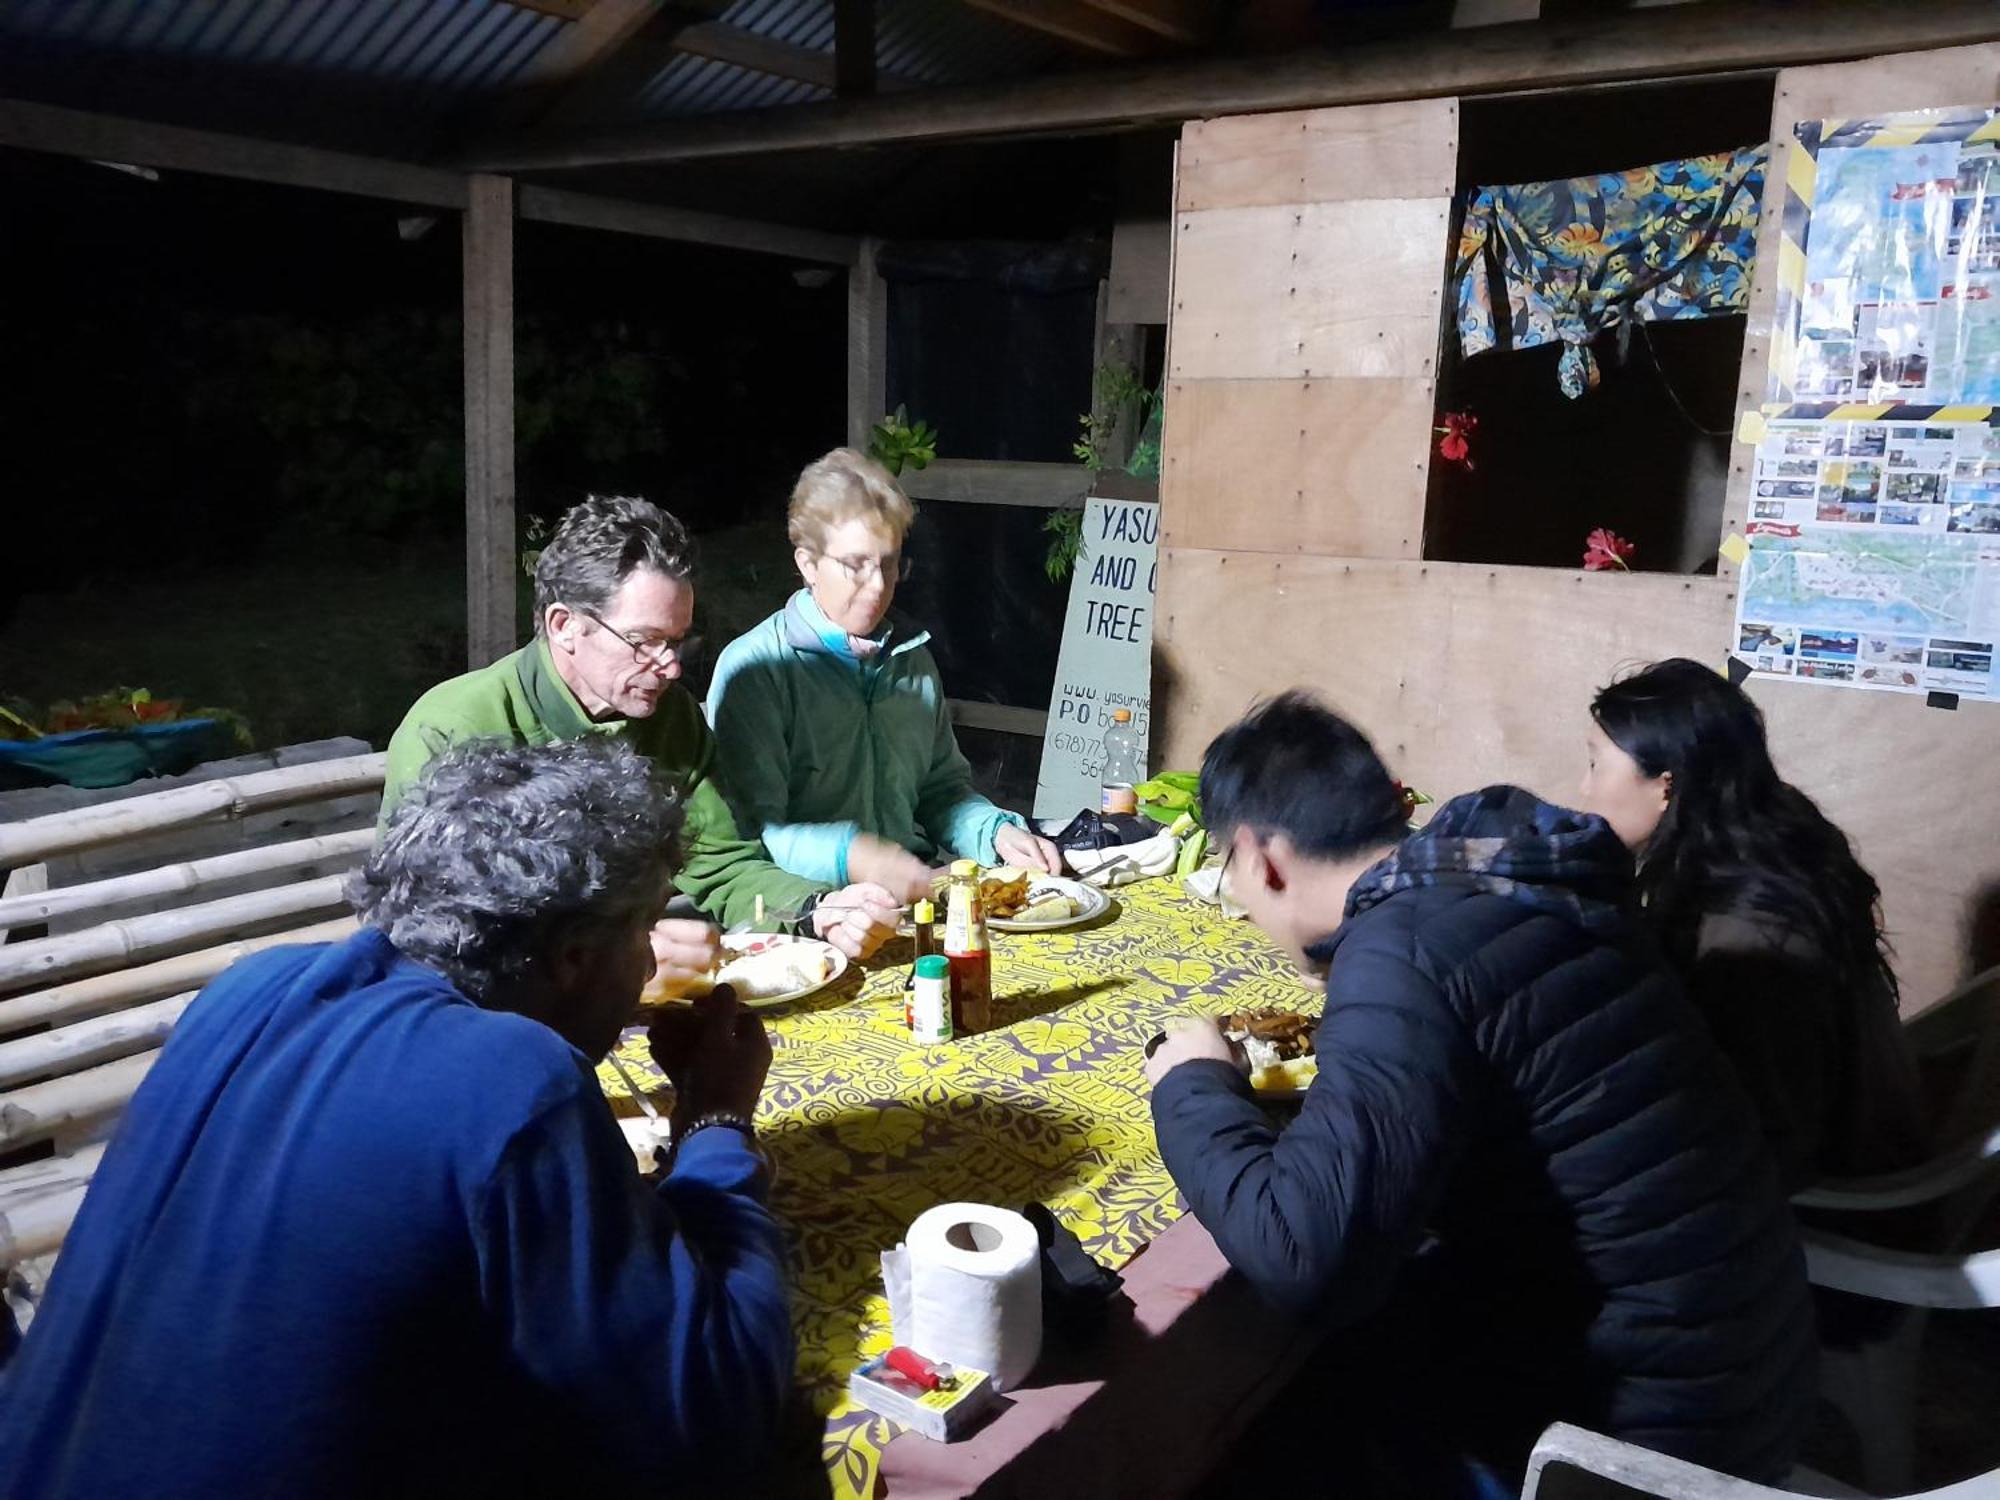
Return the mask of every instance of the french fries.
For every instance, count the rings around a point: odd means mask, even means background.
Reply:
[[[1027,905],[1031,876],[1027,871],[1012,867],[999,867],[983,873],[980,883],[980,895],[983,914],[988,919],[1008,919],[1020,914]],[[941,902],[950,881],[948,877],[939,881],[936,888]]]

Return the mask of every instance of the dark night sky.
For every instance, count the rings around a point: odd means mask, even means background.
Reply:
[[[460,290],[458,230],[450,213],[413,242],[399,237],[396,222],[415,211],[375,201],[175,173],[156,183],[72,160],[0,152],[0,186],[11,205],[0,243],[0,336],[12,355],[0,431],[8,551],[89,549],[114,568],[104,549],[207,549],[225,527],[251,549],[270,543],[268,454],[210,438],[184,420],[183,383],[199,341],[189,325],[261,315],[332,330],[405,312],[456,319]],[[595,325],[657,363],[666,405],[661,419],[672,475],[610,475],[618,483],[671,482],[708,523],[736,508],[715,481],[726,472],[739,487],[796,466],[840,437],[846,311],[841,283],[802,289],[783,260],[528,223],[517,234],[517,314],[561,332]],[[558,507],[594,481],[587,454],[555,455],[553,472],[523,475],[524,504]],[[439,404],[438,437],[458,446],[457,369],[432,359],[419,390]]]

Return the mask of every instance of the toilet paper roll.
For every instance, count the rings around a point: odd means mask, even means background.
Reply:
[[[1042,1325],[1039,1237],[1031,1224],[1016,1212],[988,1205],[958,1202],[926,1210],[911,1226],[903,1247],[882,1257],[896,1339],[929,1358],[989,1372],[998,1391],[1013,1388],[1028,1375],[1040,1353]]]

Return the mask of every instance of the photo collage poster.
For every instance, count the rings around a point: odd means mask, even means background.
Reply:
[[[2000,634],[2000,429],[1982,422],[1928,423],[1774,420],[1757,448],[1747,533],[1750,547],[1739,577],[1736,654],[1756,672],[1851,687],[2000,699],[1992,670],[1994,641]]]
[[[1758,674],[1845,688],[2000,700],[1993,672],[1994,644],[2000,637],[2000,431],[1988,409],[2000,403],[2000,117],[1983,109],[1928,112],[1801,127],[1802,153],[1817,146],[1808,217],[1787,219],[1781,276],[1792,295],[1788,354],[1773,370],[1784,404],[1771,406],[1757,442],[1738,591],[1735,654]]]

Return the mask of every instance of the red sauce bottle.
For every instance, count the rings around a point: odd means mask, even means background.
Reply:
[[[954,1036],[982,1030],[991,1024],[991,974],[990,951],[980,892],[980,874],[977,862],[965,859],[952,864],[943,949],[949,964],[949,992]]]

